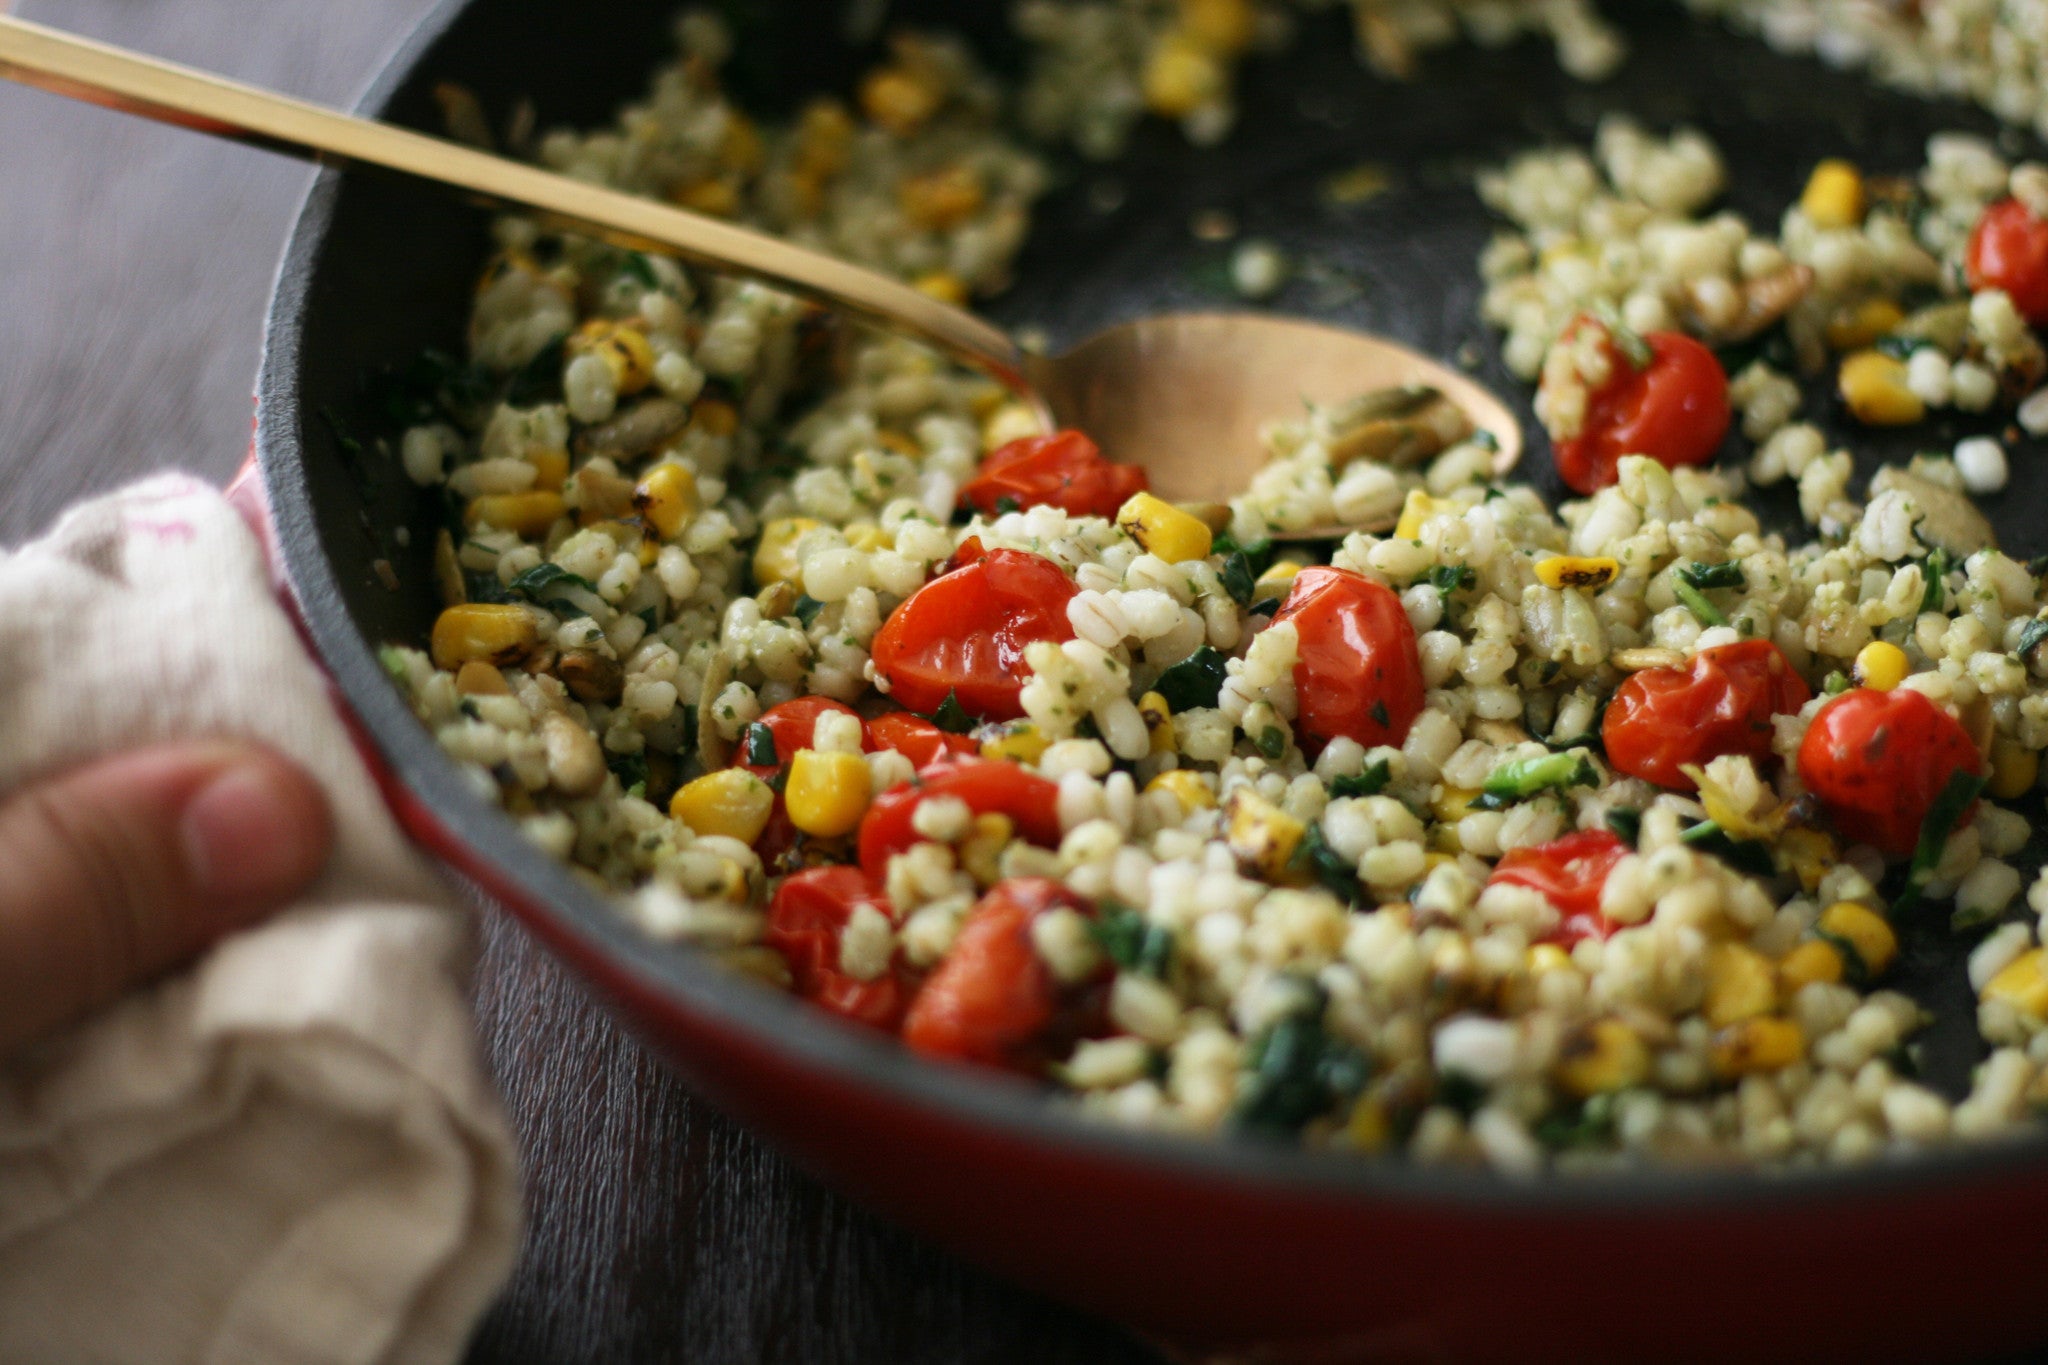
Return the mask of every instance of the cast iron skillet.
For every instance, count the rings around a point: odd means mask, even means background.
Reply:
[[[427,559],[437,512],[391,460],[351,450],[336,428],[395,436],[365,397],[367,377],[431,344],[455,350],[486,241],[483,215],[409,184],[326,172],[310,192],[279,273],[260,384],[258,449],[282,564],[312,641],[379,765],[395,811],[419,840],[517,914],[696,1085],[839,1187],[993,1268],[1188,1349],[1302,1360],[1857,1358],[1962,1356],[2034,1342],[2048,1246],[2048,1138],[1796,1179],[1735,1170],[1528,1184],[1230,1141],[1187,1143],[1085,1125],[1010,1078],[934,1065],[638,934],[470,792],[378,668],[375,643],[423,640],[436,608]],[[1818,156],[1849,153],[1874,169],[1912,169],[1930,130],[1991,125],[1974,111],[1897,97],[1649,5],[1628,18],[1636,54],[1619,79],[1591,89],[1565,81],[1541,47],[1433,58],[1416,84],[1395,87],[1362,74],[1336,15],[1315,16],[1293,54],[1248,69],[1241,127],[1225,149],[1195,153],[1165,128],[1148,128],[1113,167],[1067,166],[995,315],[1067,340],[1142,311],[1218,305],[1224,248],[1191,236],[1190,215],[1218,208],[1317,264],[1278,304],[1467,358],[1502,394],[1520,393],[1476,319],[1475,257],[1491,226],[1468,188],[1471,168],[1541,139],[1585,141],[1603,110],[1630,109],[1656,127],[1687,119],[1716,135],[1737,170],[1734,206],[1768,223]],[[437,130],[436,81],[465,83],[496,117],[531,95],[546,125],[602,123],[668,55],[668,0],[604,7],[604,19],[537,0],[450,0],[411,37],[359,108],[404,124]],[[846,84],[863,59],[812,0],[731,4],[741,35],[733,82],[756,108]],[[1958,1093],[1978,1052],[1959,944],[1934,927],[1908,930],[1901,980],[1942,1012],[1918,1051],[1928,1075]],[[2015,451],[2013,487],[1993,510],[2010,550],[2040,552],[2048,472],[2036,451]],[[996,5],[929,2],[893,10],[971,34],[998,67],[1016,58]],[[1326,204],[1323,182],[1366,161],[1392,171],[1391,192],[1349,209]],[[1556,495],[1540,440],[1525,471]],[[1920,431],[1893,442],[1890,454],[1937,441]]]

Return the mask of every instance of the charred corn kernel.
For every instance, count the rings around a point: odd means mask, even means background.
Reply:
[[[738,415],[732,404],[719,399],[703,399],[696,404],[691,413],[691,426],[707,435],[718,437],[730,436],[737,429]]]
[[[2048,951],[2038,948],[2025,953],[2003,968],[1986,983],[1981,994],[1982,1000],[2004,1002],[2020,1012],[2037,1019],[2048,1019]]]
[[[1306,834],[1303,822],[1266,800],[1248,786],[1234,791],[1226,803],[1228,844],[1241,862],[1269,880],[1276,880],[1282,877]]]
[[[1171,564],[1207,558],[1213,542],[1211,530],[1201,520],[1148,492],[1136,493],[1121,506],[1116,517],[1117,525],[1146,551]]]
[[[783,797],[791,823],[804,833],[823,838],[837,837],[853,832],[868,808],[872,792],[871,772],[861,754],[808,749],[799,749],[790,763]]]
[[[1796,1021],[1777,1016],[1765,1015],[1746,1019],[1718,1032],[1709,1047],[1709,1062],[1716,1075],[1726,1078],[1779,1070],[1801,1059],[1805,1049],[1804,1031]]]
[[[957,307],[965,307],[969,298],[968,287],[958,275],[942,270],[924,274],[915,280],[914,285],[918,290],[939,301]]]
[[[710,177],[680,184],[670,192],[670,200],[680,207],[706,216],[728,218],[735,214],[739,206],[739,194],[737,188],[726,178]]]
[[[1827,325],[1826,336],[1829,345],[1837,351],[1847,352],[1869,347],[1898,328],[1905,320],[1903,311],[1890,299],[1874,298],[1865,301],[1837,317]]]
[[[1777,991],[1773,964],[1761,954],[1741,943],[1719,943],[1709,949],[1706,965],[1706,988],[1702,1010],[1709,1022],[1719,1029],[1770,1012],[1777,1007]]]
[[[481,495],[472,499],[465,510],[465,525],[473,529],[485,525],[511,531],[527,539],[538,539],[567,511],[566,502],[559,492],[533,490],[525,492]]]
[[[1574,969],[1574,964],[1569,953],[1562,946],[1552,943],[1542,943],[1529,947],[1526,956],[1526,969],[1532,975],[1541,975],[1552,971]]]
[[[1553,554],[1540,560],[1534,565],[1536,576],[1544,586],[1555,589],[1569,588],[1600,589],[1612,583],[1620,573],[1620,562],[1610,557],[1585,557]]]
[[[1269,597],[1284,596],[1303,566],[1296,562],[1288,560],[1278,560],[1267,567],[1254,582],[1253,600],[1257,601]]]
[[[471,659],[461,665],[456,674],[455,683],[458,693],[469,696],[488,695],[511,695],[511,689],[497,665],[481,659]]]
[[[986,759],[1011,761],[1027,766],[1036,765],[1050,743],[1036,725],[1027,720],[1019,720],[1006,724],[1000,732],[983,740],[981,744],[981,755]]]
[[[1909,662],[1903,650],[1897,646],[1881,640],[1865,645],[1856,655],[1853,666],[1853,678],[1858,685],[1879,691],[1891,691],[1907,677]]]
[[[1791,997],[1806,985],[1818,982],[1833,984],[1843,980],[1845,966],[1841,953],[1834,945],[1824,940],[1815,939],[1802,942],[1785,955],[1778,965],[1779,989],[1784,996]]]
[[[1432,813],[1438,821],[1444,824],[1454,824],[1467,814],[1471,803],[1480,794],[1479,789],[1460,788],[1445,785],[1431,803]]]
[[[555,490],[567,479],[569,471],[569,456],[566,450],[550,449],[530,452],[526,458],[536,469],[535,488],[542,490]]]
[[[1143,695],[1139,702],[1139,713],[1147,728],[1150,742],[1149,753],[1156,755],[1175,752],[1175,744],[1171,708],[1161,693],[1152,690]]]
[[[985,418],[982,429],[982,442],[984,451],[992,451],[1015,440],[1036,436],[1042,433],[1040,422],[1031,409],[1018,402],[1004,402]]]
[[[633,507],[646,523],[663,539],[674,538],[683,528],[698,509],[698,493],[695,474],[680,464],[664,463],[653,468],[636,487],[633,496]]]
[[[1147,108],[1166,118],[1181,119],[1222,98],[1226,84],[1225,70],[1216,57],[1183,31],[1166,34],[1153,48],[1141,75],[1141,88]]]
[[[1000,813],[985,813],[975,817],[971,831],[956,849],[957,864],[984,890],[1003,878],[1000,865],[1001,853],[1014,839],[1014,823],[1009,817]]]
[[[731,837],[751,846],[766,826],[774,807],[774,792],[763,780],[743,768],[733,767],[706,774],[678,789],[670,802],[670,814],[699,835]]]
[[[906,219],[914,226],[933,231],[944,231],[957,227],[975,214],[985,201],[980,179],[970,167],[955,165],[903,178],[898,187],[898,202]]]
[[[729,114],[725,134],[719,152],[721,162],[726,169],[747,175],[758,169],[762,163],[764,147],[762,139],[754,123],[743,115],[734,112]]]
[[[1185,769],[1177,769],[1158,774],[1147,785],[1146,792],[1161,791],[1170,793],[1179,803],[1184,813],[1213,807],[1217,801],[1210,788],[1196,772]]]
[[[628,395],[639,392],[652,380],[654,357],[650,343],[642,331],[614,320],[601,318],[587,321],[571,339],[568,349],[573,354],[595,354],[607,365],[619,394]]]
[[[1638,1034],[1621,1020],[1609,1017],[1598,1020],[1567,1035],[1561,1046],[1553,1074],[1561,1087],[1580,1098],[1626,1089],[1642,1083],[1649,1075],[1651,1060],[1649,1049]]]
[[[1189,39],[1204,50],[1223,57],[1236,56],[1248,47],[1254,35],[1256,17],[1248,0],[1180,0],[1180,24]]]
[[[1863,179],[1857,167],[1841,159],[1826,159],[1816,165],[1801,195],[1800,209],[1815,226],[1825,229],[1850,228],[1860,222],[1864,216],[1866,197]]]
[[[1925,402],[1907,386],[1907,368],[1905,363],[1875,350],[1864,350],[1851,355],[1843,361],[1838,378],[1839,391],[1855,417],[1865,425],[1876,426],[1910,425],[1925,417]]]
[[[448,607],[437,618],[430,637],[430,654],[437,668],[455,669],[474,660],[498,665],[516,661],[539,641],[536,619],[526,608],[511,604],[472,603]]]
[[[1401,514],[1393,533],[1394,538],[1412,540],[1419,539],[1424,522],[1441,512],[1453,510],[1454,504],[1437,499],[1420,489],[1410,490],[1405,500]]]
[[[872,522],[859,522],[843,528],[843,532],[850,548],[865,553],[870,553],[893,548],[894,532]]]
[[[2033,789],[2039,774],[2039,754],[2011,738],[2001,737],[1993,741],[1990,757],[1992,770],[1987,790],[1993,797],[2004,800],[2016,799]]]
[[[863,80],[859,92],[861,110],[871,122],[898,136],[907,136],[916,132],[936,114],[943,101],[943,94],[928,81],[901,68],[885,67],[872,72]]]
[[[1814,891],[1827,871],[1838,862],[1838,851],[1834,840],[1824,832],[1805,828],[1795,828],[1784,831],[1777,848],[1805,891]]]
[[[1858,902],[1841,901],[1828,906],[1819,917],[1816,926],[1820,931],[1844,942],[1854,948],[1871,980],[1881,976],[1895,959],[1898,949],[1897,936],[1891,925],[1873,909]]]
[[[797,554],[798,542],[804,534],[818,528],[822,523],[807,517],[786,517],[770,520],[764,526],[753,557],[752,566],[757,585],[763,587],[779,582],[798,582],[803,567]]]

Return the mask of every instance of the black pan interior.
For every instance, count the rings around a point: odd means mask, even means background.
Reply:
[[[1624,109],[1655,128],[1691,122],[1717,139],[1732,166],[1730,203],[1760,225],[1773,222],[1819,157],[1846,154],[1876,172],[1917,168],[1928,133],[1954,127],[2012,138],[1976,109],[1900,96],[1685,17],[1674,5],[1628,7],[1632,59],[1615,79],[1590,87],[1564,78],[1544,44],[1434,55],[1413,84],[1389,84],[1362,71],[1337,13],[1307,16],[1294,50],[1245,69],[1240,127],[1221,150],[1195,151],[1167,127],[1146,125],[1121,161],[1097,166],[1063,158],[1011,290],[988,310],[1005,323],[1043,328],[1057,344],[1143,312],[1228,306],[1223,246],[1190,232],[1193,217],[1220,210],[1309,265],[1274,306],[1397,337],[1434,354],[1465,359],[1483,381],[1519,402],[1534,440],[1523,471],[1552,497],[1559,491],[1521,385],[1500,366],[1496,341],[1477,320],[1476,256],[1494,226],[1469,187],[1472,169],[1539,141],[1587,142],[1603,113]],[[897,1056],[672,952],[637,944],[598,903],[468,794],[379,673],[368,643],[423,640],[436,608],[427,557],[440,512],[375,445],[398,434],[374,400],[376,375],[429,345],[459,351],[473,280],[486,251],[485,215],[428,189],[372,176],[327,174],[316,188],[282,269],[263,376],[260,444],[288,565],[320,653],[400,777],[468,840],[649,976],[804,1051],[938,1101],[1053,1125],[1067,1140],[1084,1140],[1000,1081],[931,1080]],[[473,90],[496,121],[531,96],[545,125],[602,123],[669,55],[670,0],[603,6],[604,23],[587,23],[542,0],[451,1],[412,41],[364,105],[401,124],[439,131],[434,83],[454,79]],[[773,109],[821,89],[845,89],[870,53],[828,21],[824,4],[731,0],[742,47],[731,76],[749,102]],[[1980,1051],[1962,961],[1967,944],[1933,923],[1908,926],[1900,979],[1941,1016],[1916,1048],[1927,1077],[1958,1093]],[[2048,468],[2035,441],[2013,446],[2013,485],[1988,507],[2008,550],[2030,555],[2047,549]],[[966,31],[1003,68],[1018,59],[996,3],[898,2],[890,18]],[[1949,419],[1881,440],[1847,426],[1824,394],[1809,405],[1873,469],[1880,460],[1949,445],[1969,427]],[[1387,169],[1391,190],[1360,205],[1333,207],[1325,181],[1367,162]],[[1385,1177],[1314,1160],[1298,1167],[1321,1181],[1378,1183]],[[1788,495],[1764,496],[1766,514],[1790,530]],[[1291,1155],[1260,1152],[1266,1170],[1298,1166]]]

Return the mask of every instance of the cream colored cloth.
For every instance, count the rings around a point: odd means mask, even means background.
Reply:
[[[169,474],[73,510],[46,539],[0,558],[0,791],[72,762],[165,738],[231,734],[266,741],[322,781],[336,812],[337,852],[310,894],[284,915],[222,943],[190,970],[136,994],[66,1035],[0,1067],[0,1362],[118,1362],[310,1365],[451,1361],[507,1274],[518,1236],[519,1196],[513,1146],[480,1065],[462,983],[472,954],[469,925],[387,815],[292,627],[271,596],[258,544],[216,489]]]

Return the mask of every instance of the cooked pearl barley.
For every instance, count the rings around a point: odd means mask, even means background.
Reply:
[[[1987,437],[1972,437],[1959,442],[1953,452],[1954,462],[1966,488],[1971,492],[1981,495],[2001,491],[2008,481],[2008,464],[2005,449],[1997,440]]]

